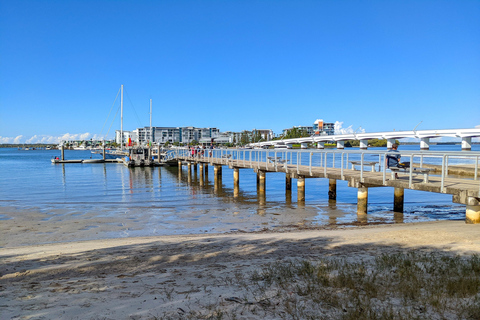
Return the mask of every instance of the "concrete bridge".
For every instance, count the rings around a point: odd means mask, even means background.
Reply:
[[[480,223],[480,183],[478,170],[480,153],[463,151],[459,152],[435,152],[431,151],[401,152],[402,161],[409,161],[414,165],[395,178],[394,174],[384,167],[386,151],[358,151],[336,150],[306,150],[215,149],[211,152],[207,149],[203,155],[192,156],[189,148],[178,148],[168,154],[169,160],[178,162],[180,175],[182,165],[187,164],[190,177],[193,166],[195,171],[200,165],[200,180],[203,181],[203,172],[208,170],[208,166],[214,166],[215,185],[222,179],[222,166],[228,166],[234,170],[234,196],[239,194],[240,169],[247,169],[254,170],[257,174],[257,191],[260,196],[265,196],[267,172],[285,172],[285,190],[290,192],[292,185],[292,178],[297,180],[297,198],[299,202],[305,202],[305,178],[329,178],[329,189],[328,196],[330,200],[336,200],[336,180],[343,180],[348,181],[348,186],[358,188],[357,214],[360,216],[368,214],[368,189],[375,187],[394,187],[393,199],[395,212],[403,212],[404,200],[404,190],[408,189],[447,194],[452,195],[452,202],[466,205],[466,223]],[[449,174],[453,166],[459,163],[463,164],[467,163],[471,170],[471,177],[453,176]],[[431,172],[425,168],[433,163],[437,163],[437,172]]]
[[[357,133],[337,135],[332,135],[314,136],[302,138],[275,140],[249,144],[253,147],[273,146],[284,145],[290,148],[294,144],[301,144],[302,148],[307,148],[308,143],[317,143],[317,148],[323,149],[326,142],[336,142],[338,149],[343,149],[345,141],[352,140],[360,140],[360,149],[364,150],[368,148],[368,139],[387,139],[387,147],[389,150],[396,139],[411,138],[420,139],[420,146],[421,150],[429,150],[430,139],[434,138],[447,137],[461,138],[462,150],[468,151],[471,150],[472,137],[480,137],[480,128],[472,129],[453,129],[431,130],[394,131],[390,132],[364,133]]]

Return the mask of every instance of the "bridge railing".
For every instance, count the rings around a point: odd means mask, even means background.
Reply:
[[[309,168],[311,174],[313,170],[323,169],[326,174],[329,168],[339,168],[343,177],[344,171],[352,166],[351,161],[358,162],[357,166],[362,181],[366,172],[371,172],[373,167],[366,163],[376,162],[375,171],[383,173],[383,183],[387,180],[386,158],[387,150],[350,150],[326,149],[322,150],[314,149],[199,149],[203,151],[192,154],[192,150],[187,148],[176,148],[173,153],[175,157],[182,157],[188,160],[194,160],[200,157],[209,161],[216,159],[225,164],[232,160],[244,166],[255,166],[259,169],[267,169],[274,165],[275,169],[282,166],[286,167],[290,170],[295,168],[300,173],[300,166]],[[473,166],[474,170],[473,180],[479,180],[479,168],[480,152],[474,152],[410,151],[400,151],[401,162],[411,162],[411,167],[407,169],[409,180],[409,188],[413,185],[414,167],[422,167],[427,164],[438,165],[442,169],[440,174],[441,180],[441,192],[445,192],[445,180],[448,176],[449,165],[464,165]],[[479,198],[480,196],[480,183],[479,185]]]

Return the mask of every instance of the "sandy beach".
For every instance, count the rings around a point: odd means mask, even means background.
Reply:
[[[0,249],[0,318],[5,319],[172,319],[196,312],[208,315],[211,307],[222,308],[239,319],[256,319],[260,317],[255,311],[255,302],[249,302],[247,307],[241,301],[248,300],[248,288],[240,286],[231,280],[240,277],[248,278],[251,273],[275,262],[296,259],[315,261],[327,257],[341,257],[354,261],[373,259],[383,253],[391,253],[411,250],[467,256],[480,253],[480,230],[478,225],[469,225],[459,221],[434,222],[356,227],[329,230],[325,229],[275,232],[239,233],[114,239],[21,246],[6,246]],[[265,319],[275,319],[266,312],[261,317]]]

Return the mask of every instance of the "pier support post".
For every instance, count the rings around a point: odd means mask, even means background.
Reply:
[[[239,167],[234,167],[233,169],[233,173],[234,185],[238,186],[239,184]]]
[[[336,200],[336,189],[337,183],[336,179],[329,179],[329,190],[328,192],[329,200]]]
[[[367,214],[368,194],[368,188],[366,187],[360,187],[358,188],[357,199],[357,214],[363,215]]]
[[[263,192],[264,194],[266,187],[266,172],[262,170],[258,170],[257,175],[257,188],[259,192]]]
[[[462,151],[470,151],[471,149],[471,142],[472,138],[470,137],[463,137],[461,143]]]
[[[61,148],[61,159],[62,161],[65,160],[64,151],[64,146],[62,143]]]
[[[182,165],[182,161],[180,160],[178,160],[178,166],[181,170]]]
[[[337,149],[344,149],[344,147],[345,141],[337,141]]]
[[[420,145],[420,149],[423,150],[429,150],[429,144],[430,138],[421,138]]]
[[[292,179],[290,174],[288,172],[286,175],[286,191],[291,191],[291,183]]]
[[[480,222],[480,198],[469,197],[467,202],[466,209],[466,223],[469,224],[479,224]]]
[[[233,169],[234,187],[234,196],[235,198],[238,197],[239,193],[239,169],[238,167],[234,167]]]
[[[204,173],[203,175],[204,164],[202,163],[199,164],[200,170],[199,177],[200,181],[199,182],[201,187],[203,187],[204,183]]]
[[[298,176],[297,181],[297,201],[300,202],[304,202],[305,200],[305,176]]]
[[[221,183],[222,173],[222,165],[219,165],[215,164],[214,167],[214,184],[217,185],[219,183]]]
[[[187,181],[189,185],[191,182],[191,175],[192,171],[191,164],[192,166],[191,162],[188,162],[187,165]]]
[[[317,149],[324,149],[325,147],[325,142],[317,142]]]
[[[195,176],[197,172],[197,163],[192,163],[192,165],[194,170]]]
[[[106,157],[105,153],[106,154],[105,144],[104,142],[102,148],[103,154],[102,152],[103,156],[103,160],[105,161]]]
[[[291,205],[292,203],[292,191],[290,190],[286,190],[285,196],[285,200],[287,205]]]
[[[404,188],[400,188],[396,187],[394,189],[394,207],[393,211],[395,212],[399,212],[403,213],[404,207]]]
[[[394,222],[397,223],[404,223],[404,216],[403,212],[394,212]]]
[[[362,140],[360,140],[360,150],[364,150],[368,149],[368,140],[364,139]]]
[[[208,163],[205,163],[205,175],[208,176]]]

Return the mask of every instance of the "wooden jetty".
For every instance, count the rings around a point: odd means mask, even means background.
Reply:
[[[190,172],[192,166],[200,165],[200,172],[207,170],[209,165],[214,167],[215,181],[221,181],[222,167],[227,166],[233,169],[234,179],[234,194],[238,194],[240,169],[253,169],[257,174],[257,192],[266,193],[266,173],[271,172],[281,172],[285,174],[286,182],[285,186],[286,190],[291,190],[292,179],[297,179],[297,198],[299,202],[305,201],[305,178],[324,178],[329,179],[329,199],[336,200],[336,180],[348,181],[348,186],[358,188],[357,214],[362,215],[367,214],[368,198],[368,189],[375,187],[394,187],[394,212],[403,212],[405,189],[448,194],[452,195],[452,202],[466,205],[466,223],[480,223],[480,182],[478,178],[478,168],[480,153],[463,151],[458,153],[448,152],[402,152],[402,159],[407,158],[413,164],[418,163],[418,168],[412,167],[398,174],[398,178],[384,166],[386,152],[333,150],[299,150],[281,151],[234,149],[226,150],[214,150],[210,153],[206,152],[204,157],[192,157],[189,149],[178,148],[169,155],[169,161],[177,160],[179,166],[186,163]],[[449,166],[456,158],[466,159],[473,162],[473,179],[468,177],[452,177],[448,175]],[[424,168],[430,158],[441,158],[440,175],[432,175],[433,169]],[[375,170],[375,164],[365,158],[377,158],[376,164],[379,170]]]

